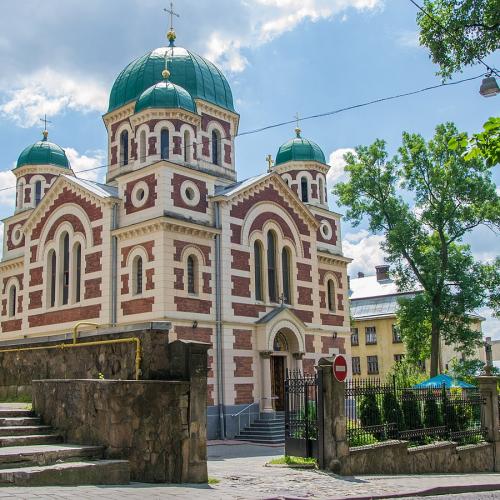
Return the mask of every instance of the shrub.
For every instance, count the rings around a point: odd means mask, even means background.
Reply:
[[[363,396],[360,403],[360,420],[363,427],[373,426],[382,424],[382,420],[380,410],[378,406],[376,396],[374,392],[369,392]]]
[[[396,428],[400,430],[404,428],[404,416],[400,405],[396,396],[394,392],[388,392],[384,394],[382,404],[384,422],[388,424],[396,424]]]
[[[374,444],[378,442],[378,439],[372,434],[363,430],[362,428],[359,428],[353,420],[347,420],[347,433],[348,443],[350,447],[360,446]]]
[[[433,393],[429,391],[426,395],[424,406],[424,423],[426,428],[438,427],[442,425],[442,420],[441,413],[436,397]]]
[[[404,390],[403,395],[402,408],[404,417],[405,427],[407,430],[418,429],[423,428],[419,402],[418,402],[416,398],[414,392],[409,390]]]

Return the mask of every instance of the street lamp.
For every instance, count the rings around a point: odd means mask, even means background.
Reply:
[[[500,89],[495,78],[492,74],[491,70],[485,77],[482,81],[479,92],[483,97],[492,97],[500,93]]]

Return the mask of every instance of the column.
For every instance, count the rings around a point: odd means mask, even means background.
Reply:
[[[263,413],[267,413],[274,412],[272,401],[271,373],[271,369],[270,360],[272,351],[260,351],[261,361],[261,367],[262,371],[261,376],[261,401],[262,399],[261,408]]]
[[[293,357],[295,361],[296,359],[295,365],[295,369],[300,370],[298,371],[303,372],[303,363],[302,361],[305,354],[305,352],[296,352],[292,354]]]
[[[494,468],[495,472],[500,472],[500,438],[499,425],[500,425],[499,416],[497,382],[498,378],[494,376],[488,376],[486,375],[477,377],[477,379],[481,396],[485,399],[484,411],[482,417],[482,425],[487,429],[487,439],[494,447]]]

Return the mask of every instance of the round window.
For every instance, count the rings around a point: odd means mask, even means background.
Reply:
[[[140,207],[146,203],[148,197],[149,191],[148,185],[145,182],[141,181],[134,186],[131,196],[132,204],[136,207]]]
[[[180,190],[182,199],[185,204],[191,206],[197,206],[200,201],[200,192],[197,185],[193,181],[187,180],[182,183]]]
[[[320,226],[320,230],[321,234],[324,239],[329,240],[332,238],[332,229],[330,225],[327,221],[323,220]]]
[[[145,190],[141,188],[137,190],[137,192],[136,196],[139,201],[142,201],[145,195],[144,191]]]
[[[21,242],[23,234],[22,233],[21,227],[22,226],[18,225],[13,229],[11,238],[14,245],[18,245]]]

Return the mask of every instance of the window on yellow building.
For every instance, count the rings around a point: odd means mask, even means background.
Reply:
[[[375,326],[365,327],[365,341],[367,345],[374,344],[378,343],[377,342],[376,328]]]
[[[394,361],[397,363],[399,363],[403,361],[405,356],[404,354],[395,354],[394,357]]]
[[[361,374],[360,357],[352,357],[352,373],[353,375],[357,375]]]
[[[351,328],[351,345],[354,346],[358,346],[359,344],[359,339],[358,328]]]
[[[392,331],[393,343],[401,343],[402,341],[402,340],[399,329],[397,326],[398,325],[393,324],[392,327]]]
[[[378,374],[379,372],[378,360],[378,356],[367,356],[367,360],[368,374]]]

